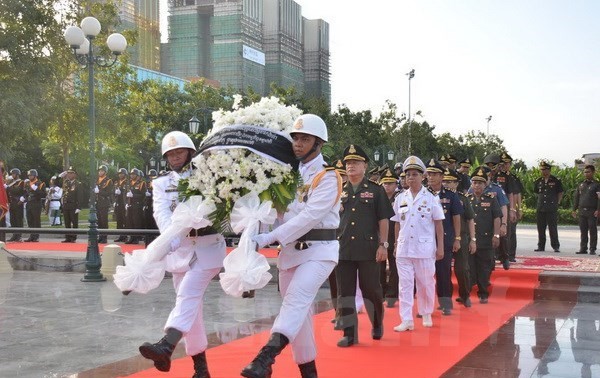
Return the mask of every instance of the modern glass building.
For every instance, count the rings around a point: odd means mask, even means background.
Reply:
[[[152,70],[160,71],[160,41],[159,18],[159,0],[121,0],[119,7],[119,17],[121,21],[123,29],[136,29],[138,36],[137,42],[132,46],[128,47],[128,52],[130,55],[130,63],[139,66]]]
[[[169,4],[169,29],[168,42],[162,45],[162,60],[161,71],[173,76],[194,80],[202,77],[239,90],[251,89],[263,95],[269,92],[271,83],[286,87],[293,86],[300,92],[315,97],[321,97],[330,103],[329,40],[329,24],[322,20],[309,20],[301,16],[301,5],[292,0],[171,0]]]

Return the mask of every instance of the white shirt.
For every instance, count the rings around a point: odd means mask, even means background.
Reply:
[[[393,206],[395,214],[390,220],[399,222],[400,226],[399,236],[397,242],[396,257],[423,258],[435,258],[436,250],[436,234],[434,220],[442,220],[445,218],[442,205],[438,196],[432,193],[423,186],[414,198],[410,189],[404,191],[397,196]]]
[[[296,198],[289,206],[283,218],[283,223],[276,228],[273,232],[275,239],[281,243],[283,247],[278,260],[278,266],[283,269],[288,269],[310,260],[338,261],[339,253],[339,244],[337,240],[327,241],[310,241],[310,248],[300,251],[295,249],[295,242],[309,231],[313,229],[338,229],[340,220],[339,213],[340,203],[338,196],[338,181],[335,171],[327,172],[314,189],[310,188],[313,180],[319,173],[323,171],[325,162],[320,153],[316,158],[305,164],[301,164],[299,168],[302,178],[303,184],[296,194]]]

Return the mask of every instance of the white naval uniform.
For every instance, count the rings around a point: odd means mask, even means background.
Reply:
[[[61,220],[59,211],[61,204],[61,200],[63,192],[62,188],[58,186],[53,186],[49,188],[47,195],[50,199],[48,210],[48,215],[51,226],[57,225],[61,225]]]
[[[171,245],[172,251],[167,257],[167,270],[173,272],[173,279],[176,295],[176,303],[165,324],[165,329],[174,328],[183,333],[187,355],[195,355],[206,350],[208,344],[203,319],[203,299],[204,293],[210,282],[221,270],[226,252],[225,240],[221,234],[213,234],[199,237],[184,237],[173,241]],[[178,202],[177,186],[179,179],[189,177],[191,171],[187,171],[180,175],[176,172],[172,171],[166,175],[153,180],[153,214],[160,231],[164,231],[170,224],[172,214]]]
[[[390,220],[399,222],[400,230],[397,242],[396,255],[396,261],[399,277],[400,316],[402,322],[413,322],[414,283],[416,279],[418,311],[420,315],[427,315],[433,313],[435,298],[435,267],[437,243],[434,220],[443,220],[445,216],[438,196],[433,194],[423,186],[414,199],[410,189],[404,191],[396,197],[393,207],[395,214]]]
[[[272,232],[274,237],[283,247],[278,259],[280,292],[283,298],[283,302],[279,314],[275,320],[272,331],[285,335],[290,341],[295,363],[301,364],[313,361],[316,357],[316,347],[312,320],[314,299],[320,287],[329,276],[337,263],[339,255],[339,244],[337,240],[325,241],[307,241],[310,247],[304,250],[295,249],[296,240],[312,229],[338,229],[340,220],[339,216],[338,179],[334,170],[326,173],[315,188],[304,193],[300,190],[296,198],[290,205],[283,218],[283,223]],[[299,169],[304,184],[303,188],[309,188],[317,174],[324,170],[324,160],[321,154],[306,164],[301,163]]]

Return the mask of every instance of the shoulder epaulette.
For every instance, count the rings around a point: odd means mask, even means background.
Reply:
[[[437,195],[434,190],[430,187],[427,187],[427,189],[431,194],[436,195]]]
[[[325,164],[324,166],[324,170],[326,171],[330,171],[335,170],[335,167],[331,166],[329,166]]]
[[[484,195],[491,198],[495,198],[495,193],[491,192],[487,192],[489,193],[484,193]]]
[[[368,179],[368,181],[376,185],[380,185],[379,184],[378,182],[371,179]]]

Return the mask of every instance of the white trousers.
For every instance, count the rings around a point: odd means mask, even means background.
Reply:
[[[418,309],[418,313],[422,315],[428,315],[433,313],[435,301],[435,259],[421,258],[412,258],[396,257],[396,263],[398,268],[400,301],[399,311],[402,322],[413,322],[414,287],[415,281],[417,289],[416,293]]]
[[[282,306],[272,328],[272,332],[282,333],[290,340],[294,360],[298,365],[315,360],[317,354],[313,326],[313,302],[320,287],[329,276],[336,265],[335,261],[308,261],[289,269],[279,271],[280,292],[283,298]]]
[[[176,303],[167,320],[164,328],[174,328],[183,333],[187,355],[193,356],[206,350],[208,343],[203,320],[203,296],[211,280],[220,272],[220,268],[203,269],[197,264],[193,264],[189,271],[182,273],[173,273],[173,282],[176,294]]]

